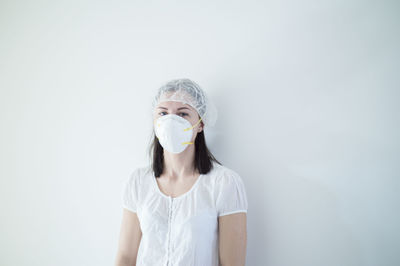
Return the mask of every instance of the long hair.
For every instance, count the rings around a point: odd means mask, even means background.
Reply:
[[[195,145],[195,152],[194,165],[200,174],[207,174],[213,167],[213,161],[221,165],[222,165],[212,154],[207,147],[205,139],[204,130],[203,130],[197,134],[194,145]],[[163,173],[164,167],[164,157],[163,153],[164,149],[159,142],[157,137],[155,135],[150,146],[149,151],[150,158],[152,159],[152,168],[154,172],[155,177],[159,177]]]

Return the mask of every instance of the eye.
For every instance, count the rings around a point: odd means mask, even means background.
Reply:
[[[181,116],[187,116],[189,114],[185,113],[181,112],[183,113],[179,113],[183,115]]]
[[[165,112],[161,112],[158,114],[162,115],[162,113],[167,113]]]

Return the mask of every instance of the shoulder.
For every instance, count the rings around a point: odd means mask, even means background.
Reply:
[[[126,181],[131,184],[136,186],[140,185],[147,180],[146,179],[147,176],[152,174],[152,170],[150,166],[148,165],[146,166],[139,166],[131,170],[129,176]]]
[[[151,170],[151,168],[147,166],[140,166],[131,170],[129,175],[125,180],[124,189],[124,193],[125,197],[130,197],[136,202],[140,202],[140,199],[148,193],[147,188],[148,190],[150,186],[145,182],[151,182],[150,178],[147,178],[149,174],[153,173],[149,171]]]
[[[215,184],[218,186],[236,183],[241,183],[243,182],[241,177],[238,172],[237,172],[229,167],[215,163],[214,166],[213,171]]]
[[[226,180],[233,179],[241,178],[238,172],[227,166],[216,164],[215,163],[214,170],[213,168],[215,175],[215,179],[219,182]]]

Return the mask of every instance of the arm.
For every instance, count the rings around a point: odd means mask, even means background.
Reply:
[[[115,266],[135,266],[139,246],[142,235],[139,220],[136,213],[130,211],[124,208],[123,211],[123,215],[120,232],[120,236],[119,241],[118,250],[115,262]]]
[[[245,264],[246,253],[247,237],[247,217],[246,213],[241,212],[228,215],[221,216],[217,219],[219,219],[219,260],[221,266],[244,266]]]

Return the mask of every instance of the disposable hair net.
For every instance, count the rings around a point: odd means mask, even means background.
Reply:
[[[189,105],[193,107],[197,112],[202,119],[203,122],[206,127],[210,127],[214,126],[218,116],[216,107],[212,103],[209,99],[206,94],[196,82],[186,78],[181,79],[174,79],[166,83],[159,88],[157,93],[153,101],[152,106],[152,111],[156,108],[159,103],[167,101],[176,101],[184,103]]]

